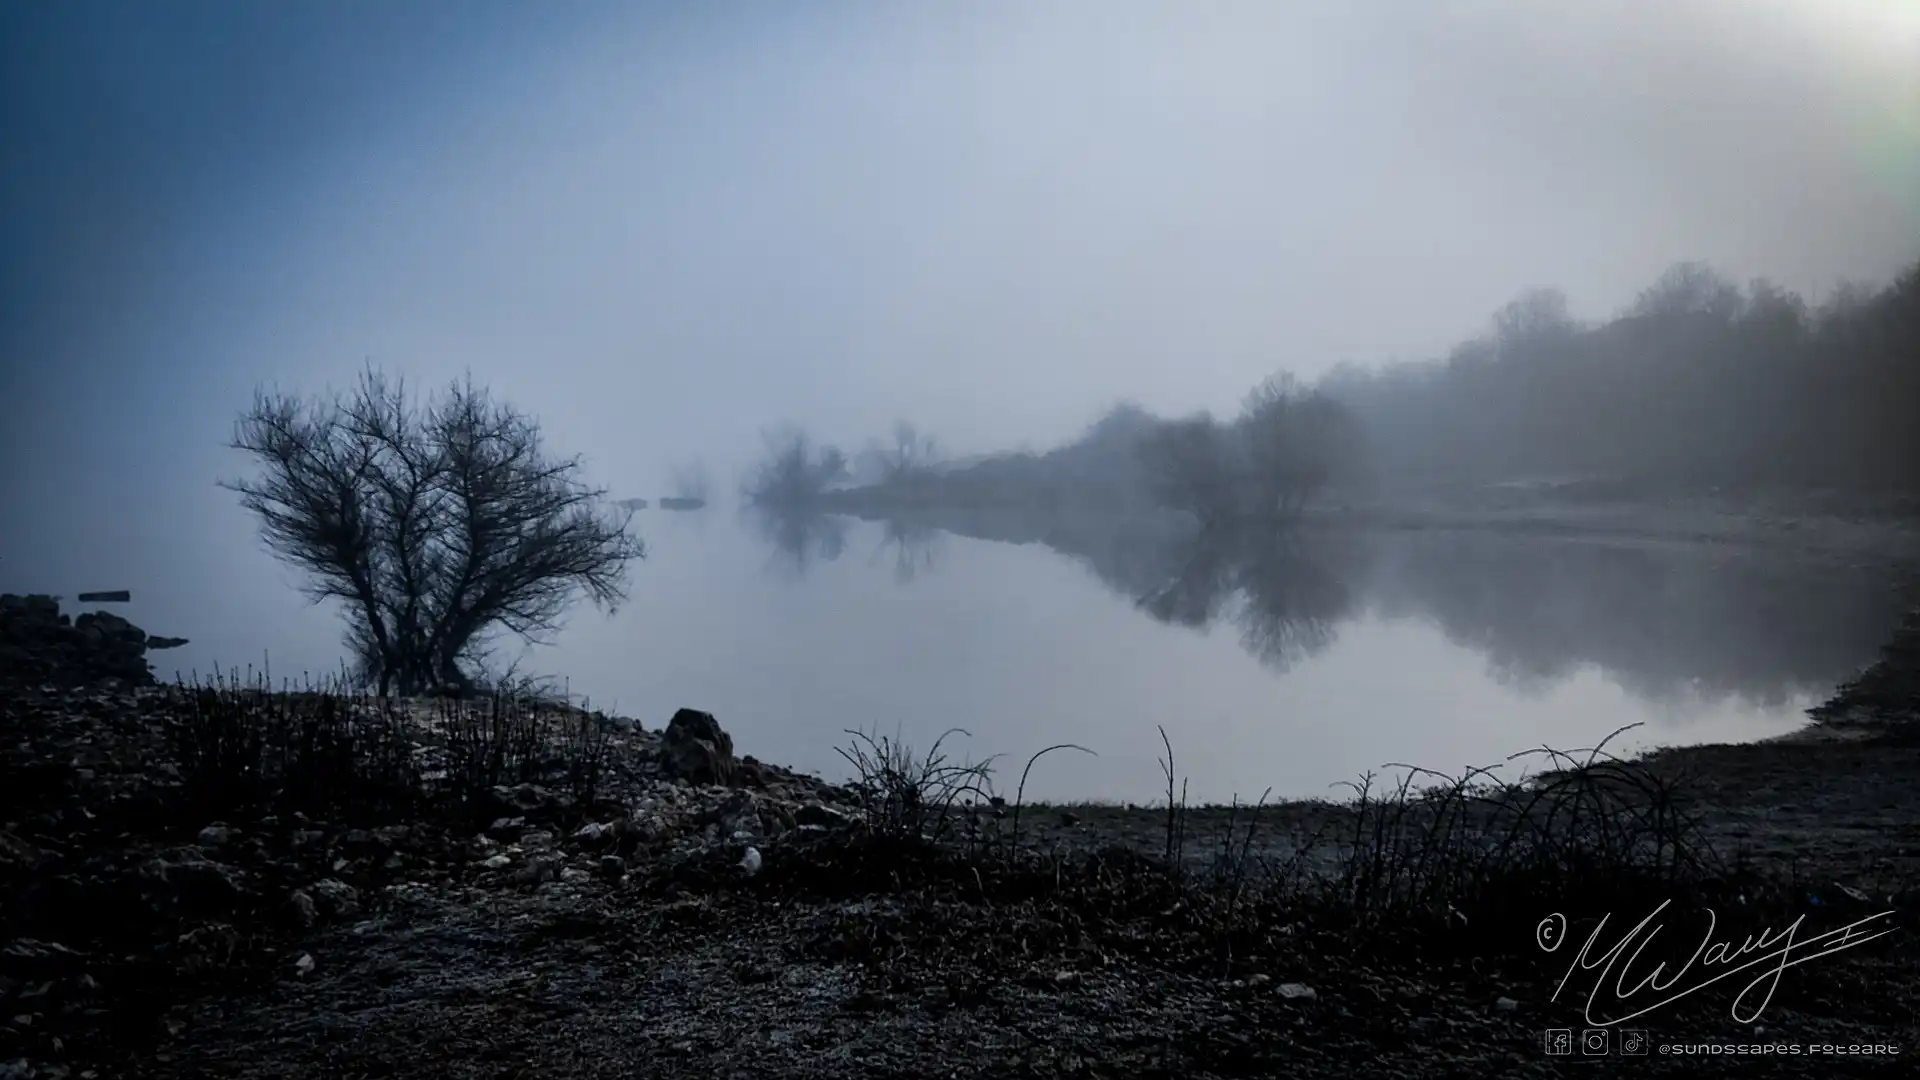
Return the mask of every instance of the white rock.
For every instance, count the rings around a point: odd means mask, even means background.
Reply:
[[[511,865],[513,860],[505,854],[497,854],[483,861],[481,865],[487,869],[501,869]]]
[[[297,974],[303,977],[309,974],[314,970],[316,963],[310,953],[302,953],[295,962],[294,966]]]
[[[1312,1000],[1317,998],[1317,992],[1307,984],[1295,982],[1277,984],[1275,990],[1282,998],[1289,999]]]
[[[762,868],[762,854],[754,847],[748,847],[739,865],[749,876],[756,874]]]
[[[1519,1003],[1513,998],[1502,996],[1496,1000],[1494,1007],[1496,1011],[1505,1012],[1511,1012],[1517,1010]]]

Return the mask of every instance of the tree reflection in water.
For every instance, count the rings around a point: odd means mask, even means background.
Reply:
[[[937,563],[942,546],[943,530],[924,522],[902,519],[886,519],[882,524],[883,535],[869,559],[869,566],[877,566],[891,558],[894,581],[903,585],[931,572]]]
[[[804,577],[815,564],[835,562],[846,550],[849,522],[847,518],[801,508],[749,503],[743,507],[743,516],[752,531],[772,548],[771,566],[781,576],[796,580]]]
[[[1728,700],[1774,708],[1798,695],[1824,693],[1873,657],[1900,617],[1899,566],[1853,565],[1758,548],[1506,535],[1490,530],[1350,530],[1311,525],[1207,532],[1177,521],[975,510],[919,513],[909,522],[874,518],[887,529],[875,563],[892,554],[900,581],[925,572],[941,533],[1005,543],[1040,543],[1090,570],[1103,585],[1158,622],[1200,630],[1230,624],[1247,652],[1275,671],[1287,671],[1334,645],[1341,623],[1369,613],[1388,622],[1428,622],[1452,642],[1482,655],[1492,678],[1524,694],[1547,691],[1585,668],[1596,668],[1637,699],[1663,703]],[[778,530],[784,549],[815,550],[794,542],[811,527],[791,523]]]
[[[1137,606],[1159,621],[1203,630],[1223,619],[1239,628],[1241,645],[1264,665],[1282,672],[1330,647],[1337,638],[1337,624],[1354,613],[1355,592],[1332,572],[1304,536],[1290,529],[1200,533],[1185,545],[1175,569],[1165,584],[1137,598]]]

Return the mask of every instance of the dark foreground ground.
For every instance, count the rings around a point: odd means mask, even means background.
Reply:
[[[1908,1076],[1920,1047],[1920,738],[1915,737],[1919,626],[1909,624],[1882,665],[1839,694],[1803,736],[1759,745],[1674,750],[1640,762],[1575,761],[1556,786],[1247,810],[1021,807],[936,814],[923,801],[968,777],[868,770],[868,787],[838,787],[731,757],[731,746],[690,724],[664,734],[559,709],[475,712],[411,702],[396,713],[331,713],[338,700],[15,684],[5,690],[0,869],[7,907],[0,949],[0,1077],[1106,1077],[1694,1075]],[[1657,909],[1655,943],[1603,973],[1604,952]],[[1606,1060],[1581,1055],[1582,1030],[1640,1011],[1608,1027]],[[1821,956],[1818,935],[1853,923],[1862,943]],[[1570,1029],[1572,1056],[1548,1055],[1548,1030]],[[1591,970],[1568,969],[1596,931]],[[1659,957],[1670,964],[1654,987],[1639,986]],[[267,727],[308,733],[282,746]]]

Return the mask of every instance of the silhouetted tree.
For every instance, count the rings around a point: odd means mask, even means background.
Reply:
[[[1493,321],[1495,339],[1503,350],[1539,346],[1543,343],[1563,340],[1577,331],[1578,325],[1569,314],[1566,295],[1557,289],[1537,288],[1526,292],[1504,306],[1495,315]]]
[[[1738,315],[1745,303],[1738,286],[1705,264],[1696,262],[1682,262],[1671,267],[1650,287],[1642,291],[1628,314],[1637,317],[1671,317],[1689,315],[1706,315],[1724,321],[1730,320]]]
[[[1359,435],[1345,406],[1325,395],[1305,388],[1288,373],[1266,379],[1250,393],[1236,427],[1245,447],[1244,470],[1245,508],[1255,518],[1298,514],[1308,500],[1332,483],[1359,452]]]
[[[233,446],[257,459],[260,476],[224,483],[261,522],[264,539],[275,555],[308,573],[313,598],[341,600],[349,617],[348,645],[383,695],[395,687],[403,694],[472,687],[463,667],[491,631],[502,630],[528,638],[557,628],[562,615],[582,594],[607,607],[624,597],[626,562],[644,554],[643,544],[626,532],[631,516],[602,511],[603,491],[579,483],[580,458],[549,458],[536,422],[466,381],[422,404],[400,383],[369,369],[348,394],[310,399],[262,391],[238,421]]]
[[[848,463],[841,451],[830,445],[816,446],[803,430],[790,427],[764,435],[766,449],[764,458],[750,470],[745,486],[745,493],[751,502],[762,505],[799,506],[810,504],[833,485],[847,477]]]
[[[1146,466],[1151,494],[1160,505],[1191,513],[1206,528],[1213,528],[1238,516],[1243,485],[1241,464],[1235,459],[1233,435],[1208,416],[1202,415],[1159,425],[1143,442],[1140,450]]]
[[[895,423],[890,444],[877,448],[882,471],[882,482],[899,482],[925,472],[939,461],[939,454],[936,441],[918,430],[912,423],[902,420]]]

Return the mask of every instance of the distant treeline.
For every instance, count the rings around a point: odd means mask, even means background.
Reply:
[[[1376,475],[1393,481],[1484,482],[1558,474],[1658,480],[1678,485],[1779,485],[1911,490],[1920,487],[1920,263],[1883,289],[1843,288],[1819,308],[1763,280],[1743,289],[1697,263],[1670,269],[1624,313],[1599,325],[1583,326],[1569,317],[1564,296],[1553,290],[1530,291],[1498,312],[1487,335],[1459,346],[1444,360],[1372,371],[1343,367],[1321,381],[1317,388],[1349,406],[1365,430]]]
[[[931,468],[895,473],[868,485],[827,493],[830,508],[858,512],[936,508],[968,510],[995,508],[1086,508],[1115,515],[1154,509],[1143,446],[1164,423],[1135,405],[1120,405],[1109,411],[1078,439],[1043,453],[1020,452],[996,455],[962,467],[940,470]]]
[[[941,467],[927,455],[895,452],[893,467],[852,488],[838,450],[815,451],[798,435],[773,448],[760,474],[758,502],[798,504],[791,492],[820,496],[821,506],[863,513],[913,509],[1072,508],[1131,514],[1178,509],[1211,527],[1293,515],[1314,498],[1340,489],[1400,489],[1551,479],[1622,481],[1633,492],[1769,487],[1811,487],[1910,492],[1920,488],[1920,263],[1884,289],[1845,287],[1819,307],[1762,280],[1742,288],[1698,263],[1671,268],[1621,315],[1595,326],[1571,318],[1564,295],[1552,289],[1531,290],[1496,312],[1486,335],[1458,346],[1445,359],[1372,369],[1342,366],[1309,387],[1282,373],[1252,390],[1235,419],[1164,419],[1131,405],[1115,406],[1077,439],[1044,453],[1004,454],[962,467]]]

